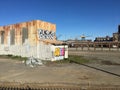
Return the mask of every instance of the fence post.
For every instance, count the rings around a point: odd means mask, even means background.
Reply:
[[[111,49],[111,44],[109,42],[109,52]]]
[[[90,50],[89,47],[89,42],[88,45],[88,50]]]
[[[83,52],[83,45],[81,45],[81,49]]]
[[[96,44],[94,42],[94,52],[96,49]]]
[[[119,43],[117,43],[117,51],[119,51]]]
[[[101,49],[103,52],[103,44],[101,42]]]

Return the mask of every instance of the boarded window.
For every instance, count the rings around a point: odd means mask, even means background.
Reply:
[[[26,28],[22,28],[22,43],[24,43],[27,38],[28,40],[28,29]]]
[[[10,44],[13,45],[15,44],[15,30],[13,29],[14,30],[10,30]]]
[[[5,32],[3,31],[1,31],[1,44],[4,44],[4,38]]]

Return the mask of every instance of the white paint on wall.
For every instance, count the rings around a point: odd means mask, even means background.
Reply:
[[[57,60],[61,60],[65,58],[68,58],[68,46],[65,45],[64,47],[64,45],[56,46],[50,44],[46,44],[40,41],[39,42],[37,45],[31,46],[28,40],[25,40],[25,43],[21,45],[8,45],[10,44],[6,45],[0,45],[0,55],[6,55],[10,54],[12,55],[25,57],[29,57],[33,56],[34,58],[38,58],[42,60],[49,60],[53,61]]]

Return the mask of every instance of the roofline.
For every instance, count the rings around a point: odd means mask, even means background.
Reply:
[[[49,22],[41,20],[35,19],[37,20],[32,20],[24,22],[20,22],[12,24],[4,25],[0,26],[1,27],[13,25],[24,23],[35,21],[40,21],[52,24],[56,25],[56,24]]]

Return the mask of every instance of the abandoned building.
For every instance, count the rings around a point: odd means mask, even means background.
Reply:
[[[62,42],[56,40],[56,25],[51,23],[38,20],[34,20],[32,21],[20,23],[4,26],[0,26],[0,55],[7,55],[9,54],[19,56],[25,57],[29,57],[34,56],[32,57],[38,58],[44,60],[59,60],[64,58],[68,58],[68,49],[67,45],[62,45]]]

